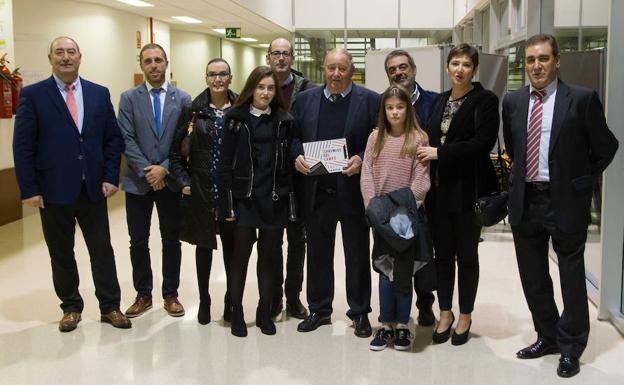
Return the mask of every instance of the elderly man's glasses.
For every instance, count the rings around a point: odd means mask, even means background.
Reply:
[[[208,72],[207,75],[208,78],[213,79],[219,78],[223,79],[228,77],[231,74],[228,72]]]
[[[271,53],[270,51],[270,56],[274,58],[278,58],[281,56],[285,58],[290,58],[291,56],[291,52],[287,51],[272,51]]]

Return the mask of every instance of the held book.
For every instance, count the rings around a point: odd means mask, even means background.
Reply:
[[[349,157],[345,137],[339,139],[319,141],[303,143],[304,151],[304,155],[307,163],[311,165],[309,176],[324,175],[322,174],[341,172],[346,167]]]

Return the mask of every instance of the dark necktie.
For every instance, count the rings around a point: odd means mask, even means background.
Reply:
[[[531,94],[534,98],[534,102],[532,107],[528,126],[527,137],[526,171],[526,176],[528,181],[533,181],[538,177],[540,144],[543,106],[542,102],[545,95],[545,90],[534,90]]]
[[[333,103],[339,101],[342,97],[343,96],[339,93],[335,94],[331,94],[329,97],[329,100]]]

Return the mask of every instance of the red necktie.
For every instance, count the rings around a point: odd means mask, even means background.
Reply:
[[[542,113],[543,107],[542,100],[545,95],[545,91],[541,90],[534,90],[532,94],[534,101],[531,111],[527,134],[527,144],[526,167],[526,176],[528,181],[534,181],[538,175],[539,161],[540,143],[542,119]]]
[[[73,91],[73,85],[66,85],[67,94],[66,103],[69,111],[77,127],[78,127],[79,123],[78,118],[78,114],[77,107]]]

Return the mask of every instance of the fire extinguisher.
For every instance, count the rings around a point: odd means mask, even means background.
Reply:
[[[5,52],[0,58],[0,118],[4,118],[11,119],[13,115],[12,102],[12,81],[11,72],[6,65],[9,62],[6,58],[7,54]]]
[[[23,86],[23,79],[20,75],[19,68],[16,68],[12,74],[12,110],[13,114],[16,114],[18,104],[19,100],[19,95]]]

